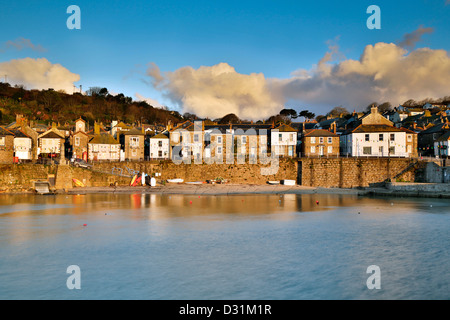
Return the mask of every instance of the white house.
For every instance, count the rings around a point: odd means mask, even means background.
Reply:
[[[149,152],[151,160],[152,159],[156,159],[160,160],[165,159],[169,159],[170,157],[170,143],[169,137],[161,133],[154,136],[150,138]]]
[[[286,124],[282,124],[277,127],[271,130],[271,141],[270,139],[271,147],[271,153],[280,156],[294,157],[296,156],[297,136],[297,130]]]
[[[341,147],[341,151],[343,155],[355,157],[410,157],[414,150],[407,148],[407,133],[405,130],[384,124],[378,125],[361,125],[353,129],[342,134],[340,138]]]
[[[64,146],[65,138],[64,134],[59,131],[54,125],[51,129],[45,132],[38,136],[38,154],[49,155],[52,157],[59,157],[64,160]]]
[[[120,161],[121,146],[119,142],[115,139],[108,133],[101,133],[96,135],[88,142],[88,157],[90,161]]]
[[[32,138],[20,130],[18,130],[14,132],[14,147],[15,157],[16,157],[20,160],[31,160],[33,159],[32,154]]]

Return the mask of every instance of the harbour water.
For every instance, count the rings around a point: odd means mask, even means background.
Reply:
[[[215,299],[290,300],[313,299],[450,299],[450,236],[450,200],[395,198],[363,198],[353,195],[224,195],[218,196],[139,194],[89,194],[85,195],[0,195],[0,299]],[[70,290],[67,286],[67,268],[73,265],[79,266],[81,288]],[[366,270],[373,265],[379,266],[380,289],[369,289],[366,282],[372,274]]]

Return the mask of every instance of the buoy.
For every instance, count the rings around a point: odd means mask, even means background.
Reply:
[[[83,226],[87,226],[87,224],[83,224]]]
[[[316,204],[319,205],[319,201],[316,201]]]
[[[192,204],[192,201],[190,201],[190,204]]]
[[[200,196],[197,197],[200,198]]]

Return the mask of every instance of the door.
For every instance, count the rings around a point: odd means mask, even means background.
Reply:
[[[324,146],[319,146],[319,155],[322,156],[324,155]]]

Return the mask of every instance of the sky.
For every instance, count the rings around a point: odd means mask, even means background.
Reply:
[[[267,118],[285,108],[313,111],[317,115],[326,113],[335,106],[342,106],[350,110],[363,110],[372,102],[391,102],[394,106],[410,99],[439,98],[450,95],[450,0],[387,1],[383,0],[251,1],[202,1],[119,1],[115,0],[25,1],[16,0],[2,3],[0,14],[0,80],[23,85],[27,88],[64,90],[69,93],[94,87],[106,87],[111,94],[122,93],[138,101],[145,100],[157,107],[166,106],[172,110],[195,113],[201,117],[218,118],[233,112],[242,118],[255,120]],[[67,22],[73,15],[66,10],[71,4],[80,7],[80,29],[68,29]],[[374,13],[366,11],[371,4],[380,7],[380,29],[369,29],[366,22]]]

